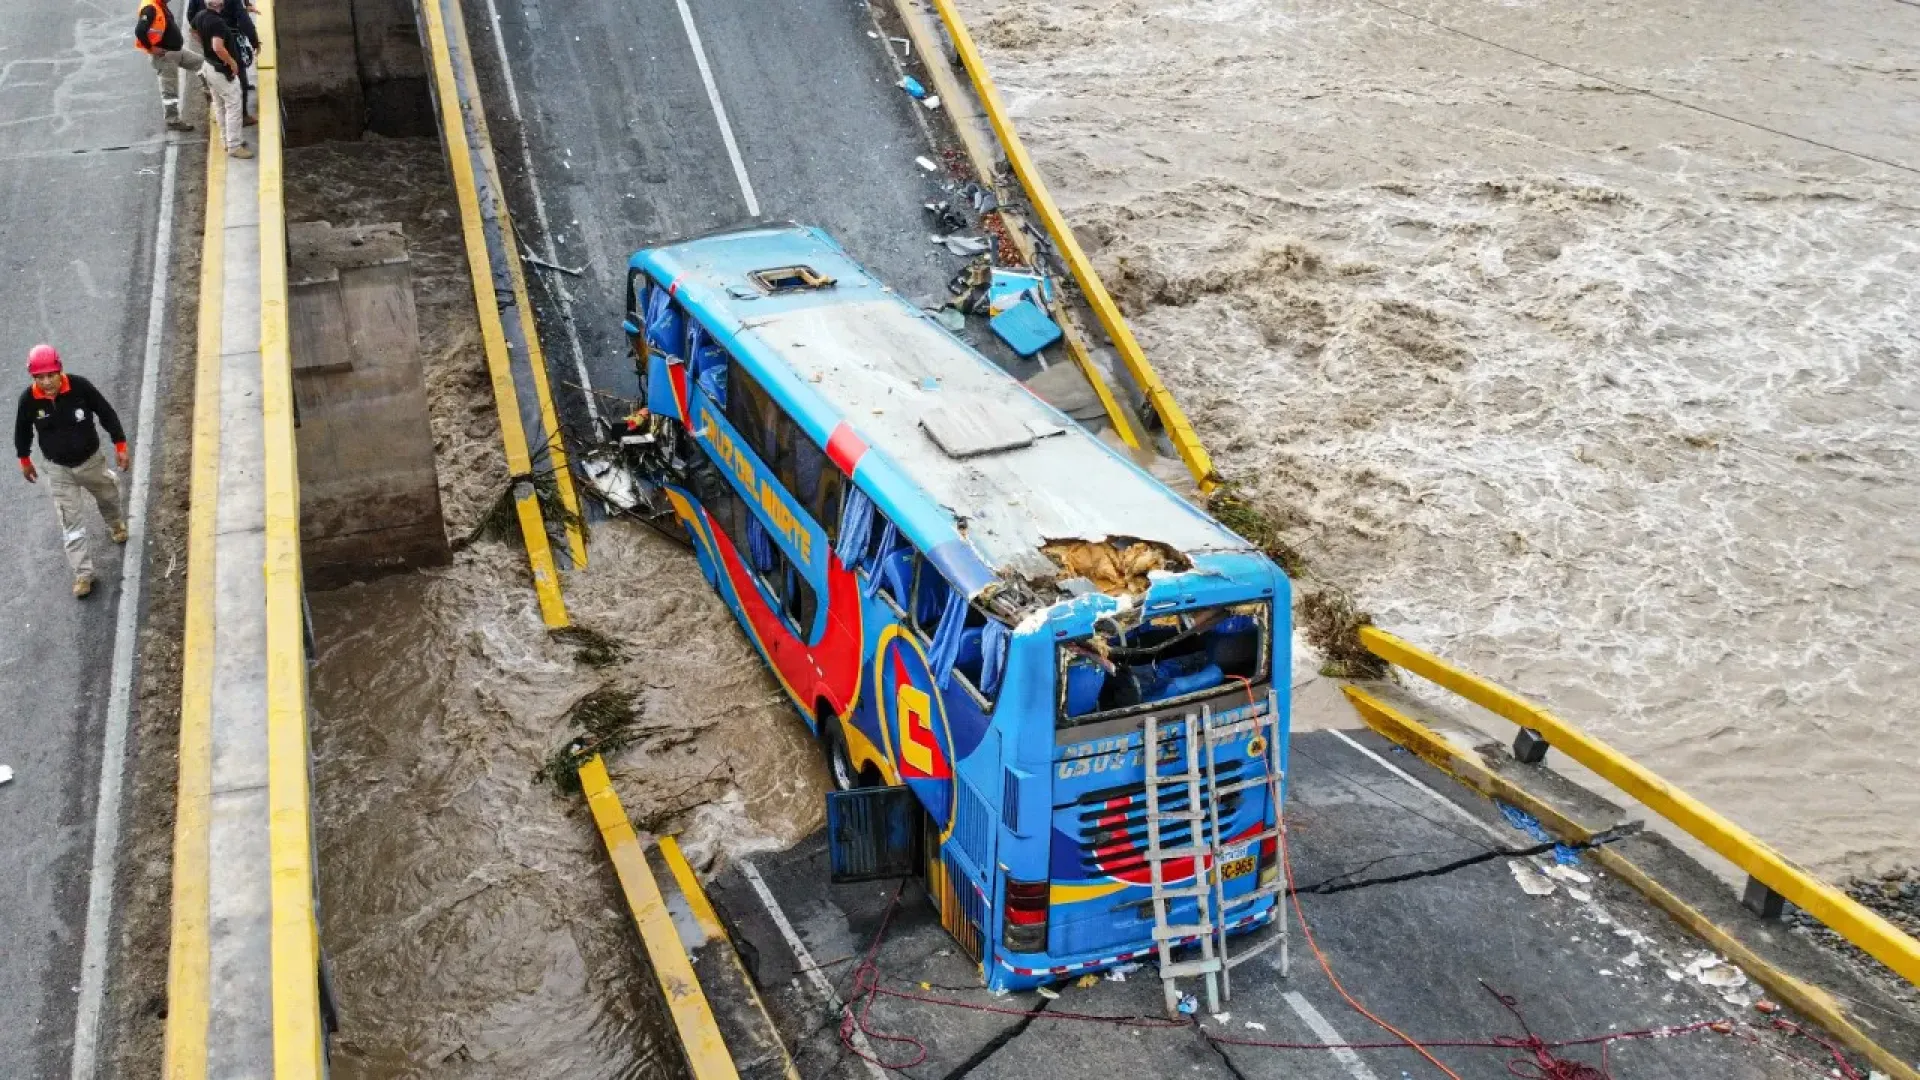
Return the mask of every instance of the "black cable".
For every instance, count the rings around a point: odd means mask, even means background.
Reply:
[[[1920,174],[1920,168],[1890,159],[1824,142],[1682,100],[1544,57],[1466,31],[1382,0],[1364,0],[1369,4],[1495,49],[1528,59],[1541,64],[1605,83],[1615,88],[1777,136],[1909,173]],[[1901,3],[1920,7],[1918,0],[1896,0]]]

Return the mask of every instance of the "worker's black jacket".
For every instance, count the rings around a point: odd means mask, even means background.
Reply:
[[[18,458],[29,458],[34,436],[38,435],[41,452],[49,462],[68,467],[79,467],[101,448],[94,421],[103,427],[116,445],[125,441],[125,434],[115,411],[93,384],[80,375],[65,375],[60,389],[52,398],[42,397],[32,385],[20,397],[16,423],[15,443]]]

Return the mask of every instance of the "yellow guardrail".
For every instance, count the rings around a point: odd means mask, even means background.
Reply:
[[[1188,419],[1146,357],[1121,313],[1087,258],[1013,126],[982,57],[951,0],[932,0],[972,81],[980,102],[1035,210],[1130,375],[1146,395],[1147,402],[1159,417],[1169,440],[1203,492],[1213,491],[1220,481],[1209,456]]]
[[[738,1080],[738,1072],[633,828],[612,785],[602,757],[595,755],[578,770],[582,789],[616,871],[617,877],[677,1030],[693,1080]],[[695,915],[719,925],[710,908]]]
[[[257,58],[259,217],[265,550],[265,625],[272,1001],[275,1080],[321,1080],[325,1068],[319,992],[319,952],[309,780],[311,756],[307,718],[306,643],[300,547],[299,494],[288,316],[287,251],[283,174],[283,129],[277,82],[277,36],[273,0],[263,0],[256,15],[264,42]]]
[[[1828,883],[1819,880],[1734,823],[1618,751],[1535,704],[1382,630],[1364,626],[1359,633],[1362,644],[1374,655],[1541,736],[1549,744],[1690,835],[1915,985],[1920,985],[1920,943]]]
[[[447,27],[437,0],[420,0],[416,7],[422,13],[437,107],[458,203],[476,307],[509,473],[517,477],[531,473],[531,457],[522,421],[484,233],[475,174],[451,58]],[[515,494],[515,506],[545,626],[556,629],[569,625],[555,561],[536,493],[528,488]]]

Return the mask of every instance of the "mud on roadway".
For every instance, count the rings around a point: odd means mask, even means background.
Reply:
[[[1920,9],[1890,0],[1764,0],[1734,18],[1694,0],[1416,0],[960,0],[1006,100],[1073,226],[1224,473],[1243,482],[1305,556],[1313,579],[1350,589],[1382,625],[1554,707],[1823,874],[1873,874],[1912,863],[1920,846],[1920,751],[1909,714],[1920,689],[1920,568],[1907,541],[1920,521],[1919,353],[1920,139],[1910,104],[1920,83]]]
[[[684,549],[642,527],[606,522],[592,529],[589,568],[565,577],[572,619],[614,643],[613,662],[594,667],[543,628],[518,538],[467,542],[449,568],[377,579],[310,597],[318,653],[311,680],[322,934],[343,1023],[333,1045],[332,1074],[350,1080],[442,1074],[470,1077],[678,1077],[680,1061],[629,916],[583,801],[535,778],[549,757],[577,734],[568,713],[588,694],[607,688],[634,694],[637,741],[611,762],[617,789],[638,828],[676,833],[697,866],[720,853],[788,845],[819,825],[824,775],[818,752]],[[371,140],[288,151],[289,218],[349,225],[399,221],[407,233],[448,534],[465,540],[504,491],[507,475],[444,158],[436,140]]]

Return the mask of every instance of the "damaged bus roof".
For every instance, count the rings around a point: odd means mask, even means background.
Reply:
[[[1036,581],[1061,578],[1063,567],[1043,550],[1050,542],[1129,538],[1155,542],[1190,555],[1255,549],[1046,403],[928,316],[879,284],[822,232],[797,226],[724,234],[643,252],[633,260],[701,312],[728,350],[805,407],[794,412],[824,445],[842,420],[893,468],[873,469],[871,455],[862,458],[855,477],[884,503],[914,497],[897,486],[903,478],[939,506],[941,515],[996,576]],[[827,285],[770,294],[751,274],[797,265],[833,280]],[[955,536],[921,535],[910,513],[897,523],[929,553]]]

